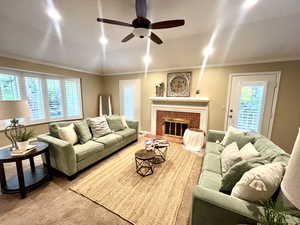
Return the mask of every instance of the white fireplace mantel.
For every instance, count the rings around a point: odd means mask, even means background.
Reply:
[[[179,102],[192,102],[207,103],[209,102],[209,98],[203,97],[150,97],[149,99],[153,101],[162,101]]]

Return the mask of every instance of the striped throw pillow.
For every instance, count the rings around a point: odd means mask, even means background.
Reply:
[[[87,120],[90,127],[91,127],[92,133],[94,138],[98,138],[108,134],[112,132],[108,125],[107,121],[105,116],[101,116],[103,117],[90,118]]]

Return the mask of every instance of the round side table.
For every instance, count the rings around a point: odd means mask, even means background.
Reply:
[[[153,161],[155,157],[155,153],[152,151],[150,151],[142,149],[143,150],[140,150],[135,153],[136,171],[138,174],[144,177],[149,175],[153,174],[154,169],[153,166]]]
[[[21,198],[26,198],[26,192],[34,189],[42,184],[46,181],[52,179],[51,167],[50,160],[50,155],[47,143],[41,142],[32,142],[29,144],[37,146],[35,150],[23,156],[11,156],[11,147],[0,150],[0,176],[1,192],[5,194],[9,194],[20,193]],[[8,180],[6,180],[5,172],[4,167],[4,163],[10,163],[12,162],[16,163],[17,172],[17,176],[15,176]],[[34,161],[34,157],[45,153],[46,164],[42,167],[36,167]],[[29,159],[31,170],[23,171],[22,161]]]

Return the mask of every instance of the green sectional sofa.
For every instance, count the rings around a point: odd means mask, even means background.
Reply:
[[[216,143],[218,141],[222,141],[225,133],[221,131],[210,130],[208,133],[208,140],[206,146],[206,150],[203,162],[202,169],[198,184],[193,191],[193,201],[192,210],[191,225],[226,225],[249,224],[256,224],[263,212],[263,207],[253,203],[230,196],[219,191],[222,183],[221,161],[220,154],[224,147]],[[264,136],[252,133],[254,141],[254,145],[257,151],[259,151],[262,157],[270,162],[283,162],[287,164],[290,156]],[[300,224],[300,218],[288,215],[287,217],[288,224]],[[295,213],[299,215],[299,211],[294,210]],[[281,191],[279,196],[283,195]]]
[[[96,162],[119,150],[125,146],[129,144],[138,140],[138,121],[127,121],[128,128],[108,134],[99,138],[93,138],[85,143],[72,145],[65,141],[54,137],[56,135],[45,134],[38,136],[38,140],[46,142],[50,144],[50,153],[51,167],[67,175],[69,179],[74,179],[78,172],[86,168]],[[76,121],[68,121],[66,122],[58,122],[49,124],[49,130],[53,130],[56,126],[61,127],[67,126]]]

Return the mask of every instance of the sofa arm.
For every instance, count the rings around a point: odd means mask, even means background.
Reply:
[[[74,175],[77,171],[76,155],[72,145],[67,142],[57,138],[51,136],[47,134],[42,134],[44,135],[39,135],[37,138],[38,140],[43,141],[49,143],[50,156],[51,162],[51,166],[64,173],[69,176]]]
[[[217,140],[221,142],[223,139],[225,135],[225,132],[224,131],[210,130],[209,129],[207,137],[207,141],[212,142],[216,142]]]
[[[130,128],[135,129],[138,134],[139,125],[139,122],[135,120],[126,120],[126,122],[129,127]]]
[[[224,221],[226,221],[226,225],[247,224],[257,224],[256,220],[257,221],[262,212],[262,208],[254,204],[225,194],[214,190],[209,189],[199,186],[197,186],[193,192],[193,201],[192,212],[191,225],[216,225],[225,224]]]

